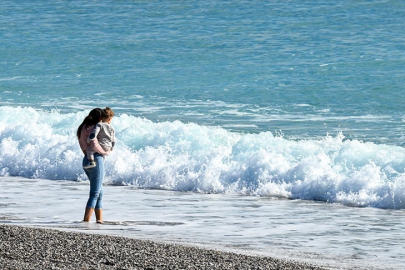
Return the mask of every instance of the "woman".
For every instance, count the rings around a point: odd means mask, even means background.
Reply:
[[[103,223],[102,212],[102,205],[103,187],[102,185],[104,177],[104,156],[106,156],[110,153],[105,151],[99,144],[97,140],[91,140],[90,145],[87,141],[88,135],[93,131],[94,127],[101,119],[103,111],[99,108],[94,108],[83,121],[81,125],[78,127],[77,134],[80,146],[84,154],[83,164],[88,164],[86,153],[87,146],[90,146],[95,151],[94,158],[96,165],[94,168],[84,169],[84,170],[90,181],[90,189],[89,198],[86,207],[83,221],[89,222],[94,211],[95,213],[97,223]]]

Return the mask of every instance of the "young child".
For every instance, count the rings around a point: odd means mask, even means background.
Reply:
[[[114,115],[113,109],[107,107],[102,111],[101,122],[97,123],[94,129],[90,134],[87,140],[88,144],[89,143],[96,138],[103,149],[107,152],[112,151],[115,144],[115,132],[114,128],[110,124],[112,119]],[[96,167],[96,163],[94,160],[94,151],[89,146],[86,150],[86,154],[89,161],[89,163],[82,167],[85,169],[87,169]]]

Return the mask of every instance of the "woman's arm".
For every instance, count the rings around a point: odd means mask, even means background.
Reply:
[[[87,143],[89,143],[92,150],[104,156],[107,156],[109,153],[109,151],[107,152],[102,148],[98,141],[97,136],[99,133],[101,129],[101,124],[99,123],[97,124],[96,124],[94,128],[87,138]]]
[[[102,155],[104,156],[108,156],[108,155],[110,151],[106,152],[101,146],[98,141],[97,138],[95,138],[90,141],[90,146],[93,150],[93,151],[97,152]]]

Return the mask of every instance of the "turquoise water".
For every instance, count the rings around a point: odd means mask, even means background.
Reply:
[[[108,158],[106,177],[108,183],[172,190],[284,197],[342,203],[346,205],[401,209],[405,208],[405,165],[403,96],[405,53],[403,29],[405,4],[400,1],[273,1],[269,2],[259,1],[56,1],[3,1],[0,5],[0,106],[0,175],[50,179],[87,180],[80,166],[81,155],[74,131],[91,108],[109,106],[118,113],[113,122],[117,131],[118,149]]]
[[[106,160],[106,203],[107,217],[119,219],[113,209],[122,202],[117,197],[121,188],[127,194],[134,194],[122,215],[137,226],[144,223],[130,211],[138,208],[137,194],[142,194],[141,205],[151,201],[166,202],[167,198],[174,198],[168,222],[184,220],[181,228],[193,237],[183,240],[199,243],[208,241],[264,250],[272,250],[287,256],[292,249],[307,256],[307,248],[314,252],[309,261],[334,261],[330,264],[371,269],[400,268],[404,264],[402,216],[405,206],[404,90],[405,80],[405,1],[106,1],[0,1],[0,164],[1,188],[10,192],[4,200],[31,193],[36,188],[47,192],[57,185],[61,196],[71,196],[69,192],[52,180],[69,180],[68,184],[84,192],[87,179],[81,167],[82,155],[75,136],[76,129],[91,108],[111,106],[117,113],[112,122],[117,134],[117,147]],[[25,208],[25,198],[18,206],[5,201],[0,220],[18,218],[25,210],[22,224],[37,219],[46,224],[59,209],[49,197],[43,201],[55,207],[51,209]],[[207,200],[206,217],[194,219],[192,214]],[[57,226],[71,222],[75,213],[70,212],[69,217],[56,217]],[[191,203],[176,203],[181,196],[199,197]],[[38,179],[38,186],[26,184],[19,177]],[[158,233],[169,238],[179,238],[167,228]],[[117,220],[123,235],[130,235],[133,229],[127,228]],[[274,215],[286,218],[278,228]],[[140,232],[157,230],[153,222]],[[268,241],[275,232],[281,241]],[[156,218],[160,222],[165,213],[157,211]],[[228,239],[227,230],[230,226],[235,234]],[[260,206],[250,207],[250,199]],[[264,229],[277,226],[277,232]],[[76,205],[83,200],[74,196]],[[144,219],[151,220],[152,210]],[[115,230],[105,226],[108,234]],[[209,217],[211,211],[219,214]]]
[[[405,4],[401,1],[189,1],[71,1],[67,2],[29,1],[3,1],[0,5],[0,35],[2,42],[0,49],[0,82],[1,104],[14,106],[20,105],[49,110],[56,109],[64,113],[80,111],[97,106],[112,105],[118,112],[146,118],[155,121],[170,121],[177,120],[211,126],[221,126],[230,131],[253,133],[266,131],[279,132],[292,139],[325,137],[328,132],[334,135],[341,130],[346,138],[403,146],[403,98],[405,46],[403,32]]]
[[[252,196],[236,196],[224,194],[204,194],[158,190],[137,189],[131,186],[105,186],[104,195],[104,210],[105,223],[101,225],[97,224],[94,219],[89,223],[80,222],[82,217],[83,199],[88,193],[88,184],[84,182],[68,181],[54,181],[13,177],[0,177],[0,185],[3,189],[0,195],[0,224],[9,224],[113,235],[172,242],[208,248],[276,257],[320,264],[328,269],[361,269],[374,270],[403,269],[405,254],[403,233],[405,229],[405,219],[404,210],[386,210],[371,208],[356,208],[310,201],[282,199]]]

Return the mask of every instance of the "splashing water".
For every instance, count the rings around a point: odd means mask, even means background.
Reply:
[[[346,140],[341,132],[334,136],[326,136],[318,140],[289,140],[268,132],[256,134],[245,134],[230,132],[218,127],[209,127],[190,123],[186,124],[179,121],[158,123],[126,114],[114,117],[112,124],[116,130],[118,142],[113,152],[106,160],[106,183],[118,185],[132,185],[142,188],[147,188],[208,193],[221,193],[283,197],[292,199],[317,200],[360,207],[369,206],[382,208],[405,209],[405,151],[403,147],[351,140]],[[0,176],[19,176],[33,178],[76,180],[82,181],[87,180],[81,166],[82,155],[75,134],[77,128],[86,115],[84,111],[75,113],[63,114],[57,111],[44,111],[27,108],[2,106],[0,110]]]

